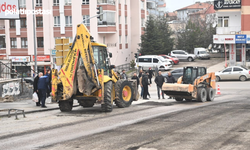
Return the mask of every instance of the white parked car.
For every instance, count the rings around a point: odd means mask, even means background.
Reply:
[[[139,56],[138,58],[138,62],[136,59],[136,69],[140,66],[144,70],[148,70],[150,68],[154,69],[156,66],[158,69],[159,70],[169,70],[172,66],[171,62],[165,59],[161,56],[153,55],[147,55],[143,56]]]
[[[216,79],[217,82],[221,80],[236,80],[245,81],[250,78],[250,70],[249,70],[246,68],[238,66],[232,66],[228,67],[221,71],[215,73]]]

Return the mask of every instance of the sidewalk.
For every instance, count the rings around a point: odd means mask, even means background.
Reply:
[[[25,114],[30,113],[45,111],[54,110],[59,109],[58,103],[46,103],[47,108],[43,108],[36,106],[35,102],[34,102],[31,100],[25,100],[21,101],[9,102],[4,103],[0,103],[0,117],[7,116],[8,114],[8,110],[11,109],[20,109],[25,111]],[[224,69],[225,62],[221,62],[221,63],[215,65],[208,68],[208,72],[214,72],[219,71],[223,69]],[[154,83],[149,89],[150,89],[151,96],[151,100],[157,100],[156,89],[156,87]],[[76,101],[73,102],[75,103],[73,104],[78,105],[78,102]],[[139,101],[142,101],[140,98],[135,104],[139,102],[140,103]],[[50,100],[48,99],[45,101],[49,102]],[[14,112],[11,112],[11,114],[14,114]]]

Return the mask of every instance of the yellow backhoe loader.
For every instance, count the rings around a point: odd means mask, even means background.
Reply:
[[[107,46],[103,44],[97,43],[92,41],[92,38],[88,30],[85,25],[79,24],[77,27],[77,34],[74,41],[71,46],[62,66],[62,67],[58,73],[56,69],[52,69],[52,99],[59,102],[59,107],[61,111],[71,111],[73,104],[73,99],[78,100],[79,104],[84,107],[92,107],[96,103],[100,103],[103,111],[107,112],[111,112],[113,108],[113,101],[119,107],[121,108],[130,106],[133,100],[138,100],[138,93],[136,81],[120,79],[114,71],[113,72],[114,65],[110,65],[109,57],[112,58],[112,53],[107,53]]]
[[[183,101],[184,99],[187,101],[191,101],[194,99],[201,102],[209,101],[213,101],[215,96],[216,89],[215,74],[214,72],[210,73],[207,73],[207,71],[205,67],[184,67],[183,74],[183,76],[178,79],[177,83],[173,84],[168,83],[164,83],[162,87],[162,91],[167,95],[171,97],[174,97],[176,101]]]

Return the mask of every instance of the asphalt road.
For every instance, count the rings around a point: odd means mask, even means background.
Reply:
[[[221,95],[217,95],[215,101],[202,103],[196,102],[176,102],[173,100],[156,100],[157,96],[154,88],[151,89],[151,101],[145,101],[142,100],[135,102],[129,108],[121,109],[115,107],[112,113],[101,113],[99,104],[92,108],[84,109],[80,107],[76,108],[70,113],[62,113],[57,110],[47,112],[30,114],[25,119],[15,120],[8,118],[0,118],[0,149],[47,149],[51,150],[64,149],[127,149],[131,150],[142,149],[239,149],[249,149],[250,113],[250,106],[249,101],[250,97],[249,90],[249,81],[245,82],[233,81],[235,82],[219,82],[221,90]]]

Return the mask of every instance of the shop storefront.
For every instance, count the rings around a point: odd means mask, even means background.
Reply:
[[[41,73],[45,74],[47,69],[51,69],[51,65],[50,56],[48,55],[45,55],[41,56],[37,56],[37,71],[39,72],[43,72]],[[35,56],[33,56],[32,59],[33,62],[31,63],[33,70],[35,66],[34,60],[35,62]]]
[[[223,44],[228,46],[229,48],[229,60],[228,65],[231,66],[239,65],[240,66],[248,66],[247,62],[249,61],[250,57],[250,35],[214,35],[213,38],[213,43],[216,44]],[[248,43],[249,41],[249,45]]]
[[[8,60],[9,58],[12,62],[12,69],[15,69],[17,72],[18,73],[17,76],[21,78],[22,77],[31,77],[31,71],[30,56],[9,56]]]

